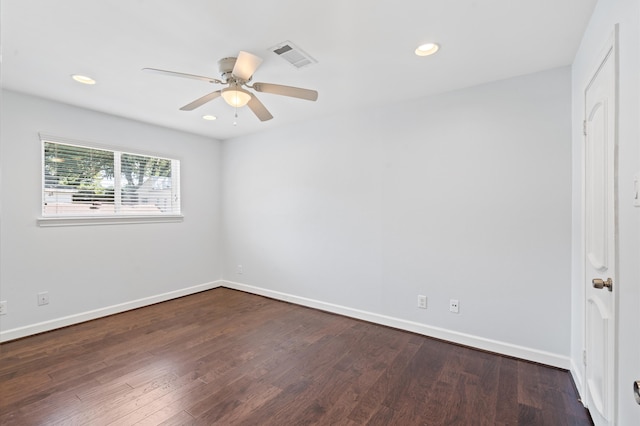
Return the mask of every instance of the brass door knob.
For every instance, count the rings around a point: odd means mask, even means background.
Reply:
[[[606,281],[602,279],[598,278],[594,278],[592,281],[593,287],[597,289],[601,289],[605,287],[610,291],[612,291],[613,287],[613,282],[611,278],[608,278]]]

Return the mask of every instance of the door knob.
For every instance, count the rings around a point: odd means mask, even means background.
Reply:
[[[606,281],[602,279],[598,278],[594,278],[592,281],[593,287],[597,289],[601,289],[605,287],[610,291],[612,291],[613,287],[613,282],[611,278],[608,278]]]
[[[635,401],[639,404],[640,404],[640,380],[636,381],[635,381],[633,385]]]

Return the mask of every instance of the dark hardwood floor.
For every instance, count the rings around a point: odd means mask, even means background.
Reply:
[[[184,425],[188,424],[301,425],[589,425],[592,421],[578,400],[569,372],[454,345],[413,334],[232,290],[221,288],[0,345],[0,425]]]

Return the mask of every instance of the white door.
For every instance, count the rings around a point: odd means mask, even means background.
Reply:
[[[615,424],[616,324],[616,211],[616,83],[617,73],[616,42],[614,34],[600,58],[600,62],[585,90],[585,127],[584,164],[585,199],[584,210],[585,260],[585,325],[586,403],[596,426]]]

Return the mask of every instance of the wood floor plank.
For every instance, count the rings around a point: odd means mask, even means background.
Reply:
[[[279,395],[282,391],[281,389],[267,384],[264,382],[254,382],[245,394],[243,398],[238,401],[242,406],[242,410],[232,410],[218,416],[216,422],[211,424],[229,425],[238,424],[248,415],[266,403]],[[208,412],[198,421],[201,422],[209,417],[214,413]]]
[[[149,423],[145,422],[144,424],[151,426],[159,425],[160,426],[190,426],[196,424],[195,419],[186,412],[182,411],[159,423]],[[151,420],[156,420],[154,419],[148,419]]]
[[[581,405],[569,372],[492,354],[414,334],[233,290],[220,288],[0,345],[0,424],[7,425],[200,425],[288,425],[293,424],[388,425],[591,425],[588,413]]]
[[[518,406],[517,381],[518,381],[517,370],[518,361],[510,358],[501,357],[499,363],[499,375],[496,399],[495,412],[495,418],[496,424],[503,425],[510,425],[517,424],[518,418],[518,411],[514,408]]]
[[[191,376],[186,377],[181,377],[177,380],[171,383],[172,390],[147,403],[142,405],[125,415],[117,419],[111,418],[111,424],[118,425],[149,424],[158,424],[183,412],[185,404],[183,400],[191,393],[196,393],[200,391],[205,387],[205,383]],[[189,418],[194,420],[189,414]]]
[[[391,395],[396,399],[398,393],[401,393],[400,385],[406,381],[403,375],[411,361],[420,347],[420,345],[408,343],[398,354],[393,360],[390,366],[384,370],[376,381],[364,395],[357,402],[349,414],[349,419],[364,424],[375,414],[381,405],[388,406],[384,402]]]
[[[82,403],[75,394],[75,389],[72,388],[64,391],[54,392],[46,396],[40,395],[33,399],[25,399],[20,403],[16,405],[4,406],[0,410],[0,425],[6,426],[13,425],[41,425],[50,424],[56,417],[63,406],[65,410],[72,410],[82,405]]]

